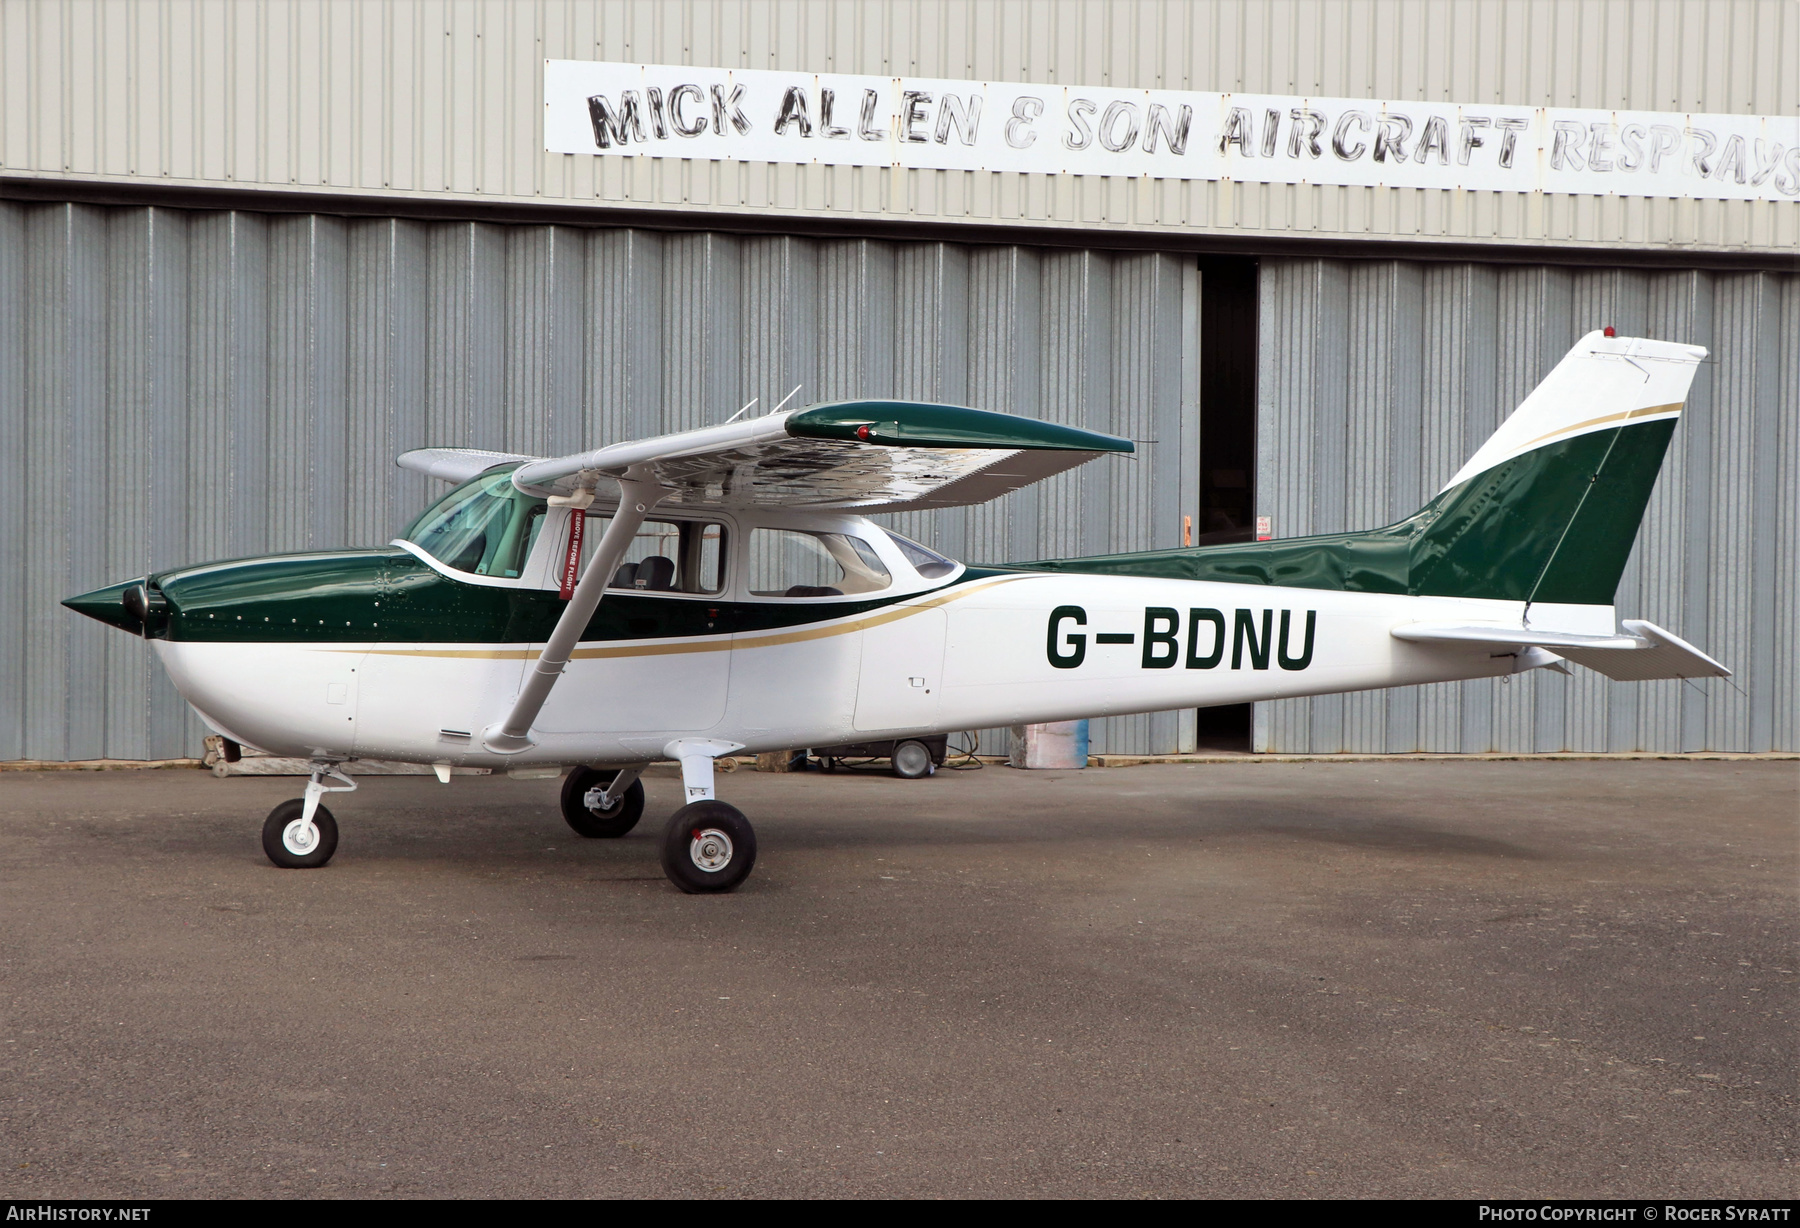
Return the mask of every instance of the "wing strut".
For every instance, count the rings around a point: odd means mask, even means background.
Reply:
[[[559,619],[506,719],[483,730],[483,746],[496,754],[516,754],[536,745],[528,733],[599,603],[610,578],[614,574],[649,510],[672,492],[634,468],[619,478],[619,506],[596,548],[594,556]],[[585,503],[575,507],[574,514],[582,516]]]

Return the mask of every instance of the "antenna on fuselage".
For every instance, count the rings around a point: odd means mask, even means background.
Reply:
[[[734,421],[745,414],[749,409],[755,405],[760,398],[754,397],[742,407],[742,408],[727,419],[726,424]]]
[[[799,392],[804,385],[798,384],[782,400],[769,412],[772,414],[780,411],[781,408]]]

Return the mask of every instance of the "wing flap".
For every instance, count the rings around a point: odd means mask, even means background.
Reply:
[[[1536,630],[1524,625],[1415,623],[1393,628],[1391,635],[1408,642],[1457,644],[1502,649],[1546,648],[1617,681],[1628,681],[1731,676],[1731,670],[1680,638],[1648,621],[1622,620],[1623,635],[1603,636]]]
[[[987,464],[911,498],[862,506],[856,510],[865,514],[894,510],[919,510],[980,504],[1087,463],[1103,454],[1095,451],[1059,451],[1039,450],[1004,453],[997,458],[990,456]]]

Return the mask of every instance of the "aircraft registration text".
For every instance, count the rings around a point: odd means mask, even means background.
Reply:
[[[1179,664],[1188,669],[1215,669],[1229,660],[1229,669],[1268,670],[1272,659],[1282,670],[1301,671],[1310,666],[1315,645],[1316,610],[1304,611],[1304,632],[1297,630],[1294,610],[1281,610],[1263,609],[1236,608],[1229,619],[1226,611],[1215,608],[1191,608],[1184,612],[1174,607],[1145,606],[1141,633],[1093,631],[1091,635],[1093,646],[1140,645],[1140,667],[1147,669],[1171,669]],[[1079,605],[1060,605],[1050,613],[1045,650],[1050,664],[1059,670],[1081,667],[1089,651],[1090,632],[1076,629],[1088,627],[1087,611]],[[1294,639],[1302,640],[1295,652]]]

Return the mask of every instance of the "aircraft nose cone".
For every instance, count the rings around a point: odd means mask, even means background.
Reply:
[[[139,579],[98,589],[64,599],[61,604],[78,613],[138,635],[144,632],[143,580]],[[131,601],[132,596],[139,599],[135,602]]]

